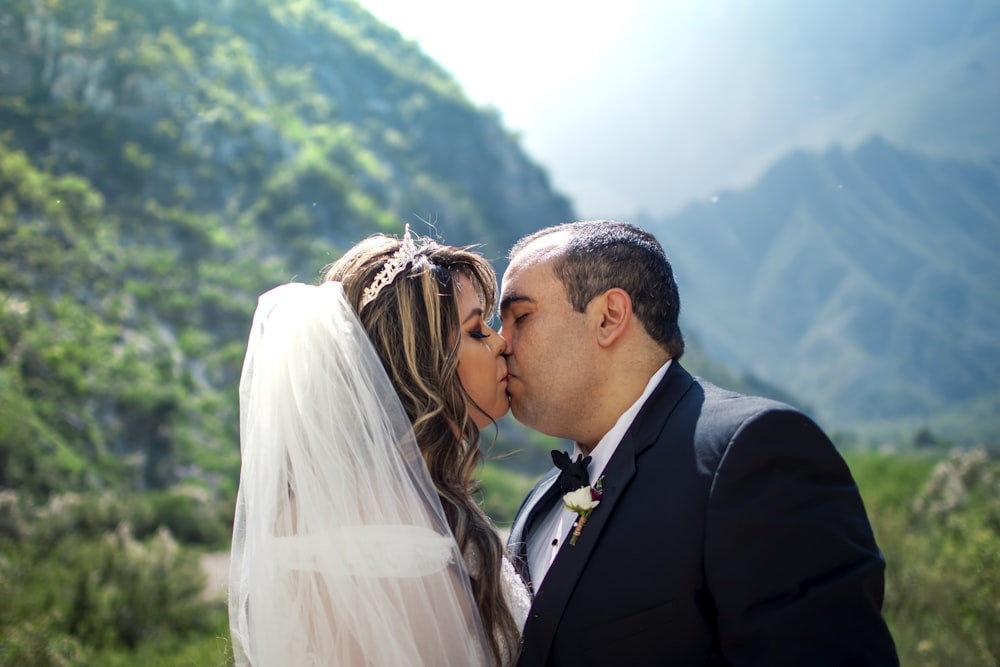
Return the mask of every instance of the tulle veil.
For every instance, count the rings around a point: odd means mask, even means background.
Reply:
[[[241,470],[234,525],[229,596],[230,628],[236,665],[259,667],[311,665],[487,665],[486,639],[470,587],[468,574],[417,446],[410,424],[371,344],[338,282],[315,286],[290,282],[261,295],[252,323],[239,389]]]

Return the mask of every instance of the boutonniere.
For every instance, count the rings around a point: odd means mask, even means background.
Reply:
[[[563,498],[564,506],[577,514],[578,518],[574,525],[574,531],[569,542],[571,546],[575,545],[586,522],[594,508],[598,506],[602,497],[603,475],[592,488],[589,484],[590,475],[587,469],[592,457],[579,455],[574,462],[567,453],[557,450],[552,450],[551,455],[554,465],[561,470],[558,482],[564,494]]]
[[[578,518],[574,525],[574,530],[569,542],[570,546],[575,545],[587,520],[592,512],[600,503],[602,497],[603,475],[593,487],[589,486],[584,486],[565,494],[563,498],[564,506],[577,514]]]

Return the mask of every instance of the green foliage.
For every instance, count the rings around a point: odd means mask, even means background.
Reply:
[[[883,511],[907,511],[937,463],[937,459],[930,455],[899,456],[895,454],[860,450],[850,450],[843,453],[845,458],[868,506],[869,513],[877,513]]]
[[[44,613],[33,619],[3,627],[4,640],[0,645],[0,667],[88,667],[91,663],[89,659],[90,653],[80,640],[62,633],[56,614]]]
[[[885,615],[896,640],[902,664],[935,666],[966,665],[994,665],[1000,663],[1000,462],[989,460],[983,451],[955,452],[942,461],[926,457],[894,457],[885,455],[855,453],[848,457],[869,510],[878,542],[887,560]]]
[[[488,462],[479,470],[477,477],[482,487],[482,505],[484,510],[498,528],[502,530],[509,529],[520,505],[536,481],[533,477],[507,469],[500,463]]]
[[[228,616],[221,610],[213,614],[210,631],[180,640],[176,639],[153,643],[144,643],[132,651],[110,649],[95,652],[92,664],[104,667],[134,667],[140,665],[144,667],[225,667],[234,665],[231,644],[228,637]]]
[[[0,494],[0,588],[6,601],[0,614],[0,632],[5,636],[0,661],[1,665],[88,665],[97,651],[130,651],[154,645],[168,647],[188,637],[203,637],[217,627],[219,608],[204,597],[205,578],[197,553],[180,545],[156,517],[157,510],[144,499],[120,499],[113,496],[59,496],[40,507],[10,491]]]
[[[189,484],[175,486],[161,492],[150,494],[148,499],[152,507],[153,522],[157,525],[165,528],[184,544],[205,546],[211,548],[228,548],[231,533],[234,503],[230,502],[228,498],[219,502],[206,488]]]
[[[70,486],[79,486],[85,466],[84,459],[68,445],[64,439],[35,414],[33,403],[17,387],[9,372],[0,369],[0,487],[15,487],[34,497],[43,497],[52,492]]]

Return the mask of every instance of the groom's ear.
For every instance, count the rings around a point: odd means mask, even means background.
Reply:
[[[598,344],[604,347],[610,346],[620,339],[625,332],[631,319],[632,312],[632,304],[630,296],[625,290],[618,288],[612,288],[595,298],[595,305],[599,307],[600,324],[597,331],[598,339]]]

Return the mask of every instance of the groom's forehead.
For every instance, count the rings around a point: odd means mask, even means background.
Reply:
[[[547,278],[556,278],[552,266],[554,261],[561,253],[568,236],[566,232],[557,232],[539,238],[525,246],[512,258],[502,278],[501,285],[504,293],[511,289],[523,289],[522,284],[536,284]]]
[[[513,261],[504,274],[501,283],[501,293],[503,298],[516,296],[520,298],[527,297],[535,297],[535,291],[544,290],[549,282],[558,280],[554,268],[554,257],[535,256]]]
[[[535,239],[526,245],[512,258],[512,262],[524,260],[529,261],[543,261],[554,257],[561,253],[566,244],[570,238],[569,232],[565,231],[558,231],[543,235]]]

